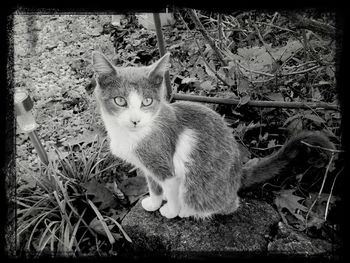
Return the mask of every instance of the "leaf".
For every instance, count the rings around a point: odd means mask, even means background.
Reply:
[[[307,212],[308,208],[304,206],[299,203],[300,200],[305,199],[303,198],[292,194],[296,190],[294,189],[289,189],[287,190],[282,190],[278,192],[276,197],[274,201],[277,207],[281,212],[283,208],[285,208],[294,216],[300,220],[303,220],[303,218],[299,213],[298,215],[297,210],[300,210],[304,212]]]
[[[250,101],[250,96],[248,95],[246,95],[240,99],[240,104],[239,102],[240,107],[242,105],[244,105]]]
[[[317,123],[325,123],[326,121],[322,118],[317,115],[311,114],[305,114],[304,117],[305,118]]]
[[[267,147],[270,148],[272,148],[276,146],[276,141],[277,140],[274,139],[270,140]]]
[[[139,199],[142,195],[146,194],[148,191],[146,180],[144,176],[137,176],[135,177],[131,177],[124,180],[120,185],[120,190],[127,196],[128,196],[130,203],[132,203]]]
[[[65,151],[61,151],[52,149],[47,152],[48,158],[51,161],[62,160],[66,158],[70,153]]]
[[[181,84],[187,84],[192,82],[196,82],[199,81],[195,78],[192,78],[186,77],[182,79]]]
[[[112,183],[106,183],[106,188],[110,190],[110,191],[114,193],[114,194],[119,200],[123,205],[127,205],[128,201],[126,198],[124,194],[119,188],[116,182],[115,181]]]
[[[76,138],[73,138],[69,140],[64,142],[63,145],[68,146],[72,146],[85,143],[86,144],[88,144],[94,142],[98,140],[99,133],[94,131],[94,132],[87,131],[82,135]]]
[[[200,84],[200,88],[206,91],[210,91],[216,88],[211,84],[211,81],[205,81]]]
[[[334,78],[335,74],[333,68],[331,66],[327,66],[329,67],[326,67],[326,73],[329,77],[330,78]]]
[[[294,115],[293,115],[286,119],[286,120],[283,124],[283,126],[285,126],[289,123],[295,119],[300,118],[301,118],[302,115],[300,114],[296,114]]]
[[[249,87],[249,83],[248,80],[244,79],[246,78],[242,78],[240,79],[239,80],[237,90],[239,94],[243,93],[247,93]]]
[[[272,48],[270,44],[268,48],[269,48],[271,55],[267,52],[264,46],[262,47],[257,46],[251,47],[238,48],[237,51],[238,56],[232,55],[228,56],[233,60],[238,60],[242,66],[251,70],[259,71],[264,72],[271,72],[273,67],[274,61],[271,56],[272,55],[275,59],[279,59],[283,62],[294,54],[304,46],[298,41],[289,40],[284,47],[278,47]],[[256,78],[260,78],[259,74],[253,73],[246,70],[242,70],[242,73],[247,77]]]
[[[320,91],[317,87],[313,87],[312,90],[312,101],[322,101],[323,99],[323,97]]]
[[[217,78],[215,74],[207,65],[208,64],[204,64],[206,73],[211,77],[215,79]]]
[[[103,226],[100,220],[96,217],[90,222],[89,227],[92,229],[97,233],[99,234],[107,237],[106,231],[105,231]],[[124,238],[118,233],[110,232],[112,235],[116,240]],[[110,231],[113,227],[113,225],[107,225],[107,226]]]
[[[297,118],[293,120],[292,120],[287,127],[288,131],[290,131],[292,133],[296,133],[297,131],[301,131],[303,128],[303,122],[301,118]]]
[[[282,94],[280,93],[269,93],[271,94],[267,95],[268,98],[274,101],[284,101],[284,98]]]
[[[112,192],[103,185],[96,180],[94,179],[93,179],[81,185],[86,189],[86,194],[88,195],[92,195],[95,197],[91,200],[95,203],[100,203],[98,208],[102,210],[109,207],[114,208],[117,204],[116,200]]]

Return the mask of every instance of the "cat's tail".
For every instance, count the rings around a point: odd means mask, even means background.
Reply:
[[[247,188],[251,186],[268,180],[274,177],[286,169],[291,162],[297,157],[301,157],[307,160],[311,156],[307,156],[310,151],[309,145],[315,146],[314,148],[320,149],[324,148],[332,150],[336,148],[325,134],[321,132],[302,131],[287,141],[283,147],[275,153],[256,162],[248,162],[243,168],[243,173],[241,183],[241,189]],[[324,150],[328,158],[331,156],[331,151]]]

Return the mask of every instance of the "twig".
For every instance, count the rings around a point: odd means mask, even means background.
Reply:
[[[225,62],[223,57],[222,55],[217,48],[215,43],[211,38],[198,18],[194,10],[190,9],[189,8],[188,13],[192,20],[198,29],[209,44],[216,55],[220,61],[223,66],[227,66],[227,62]]]
[[[271,78],[263,80],[259,80],[251,81],[252,84],[261,83],[265,83],[270,81],[275,80],[275,77],[271,77]]]
[[[267,76],[270,77],[275,78],[276,76],[277,75],[265,72],[258,71],[247,68],[236,61],[237,65],[238,65],[244,69],[253,73],[254,73]],[[292,72],[287,73],[283,73],[282,76],[286,76],[290,75],[301,74],[306,73],[315,69],[319,68],[320,66],[317,65],[315,66],[304,70]]]
[[[268,25],[268,26],[276,28],[281,30],[286,31],[293,33],[295,33],[295,31],[293,30],[291,30],[287,28],[283,28],[279,26],[271,24],[273,25],[270,25],[270,24],[263,22],[256,22],[257,24]]]
[[[278,108],[294,108],[301,109],[320,108],[339,111],[340,109],[338,105],[321,102],[295,102],[273,101],[249,101],[244,105],[255,107]],[[193,95],[177,94],[173,94],[172,99],[174,100],[197,101],[195,102],[213,103],[231,105],[239,105],[240,101],[238,100],[222,98]]]
[[[275,148],[279,148],[283,146],[284,145],[275,145],[270,147],[264,148],[254,147],[250,147],[250,149],[264,151],[269,150]]]
[[[343,171],[344,167],[341,168],[341,169],[336,175],[333,181],[329,196],[327,200],[327,202],[325,210],[325,215],[324,219],[327,220],[328,211],[329,207],[330,200],[332,196],[334,186],[337,178],[339,174]]]
[[[308,72],[321,67],[322,66],[317,65],[315,66],[304,70],[298,71],[288,73],[284,73],[281,75],[285,76],[299,74],[307,73]]]
[[[313,145],[303,141],[300,142],[312,148],[315,148],[324,150],[334,153],[340,153],[344,152],[343,150],[339,150],[327,148],[321,147],[322,146]]]
[[[300,15],[296,14],[293,12],[286,12],[285,15],[292,20],[297,28],[305,28],[314,31],[322,33],[331,37],[334,37],[336,34],[336,29],[332,26],[313,20],[306,18],[305,18]]]
[[[218,14],[218,29],[219,43],[219,47],[222,48],[222,40],[223,36],[222,25],[222,14]]]
[[[264,46],[266,50],[273,60],[275,63],[276,61],[276,60],[271,53],[269,48],[263,39],[259,30],[256,24],[253,25],[257,33],[260,40]]]
[[[267,34],[268,34],[271,29],[271,28],[273,25],[274,21],[276,18],[278,14],[278,12],[275,12],[273,18],[272,17],[271,21],[268,25],[263,35],[264,38]]]
[[[288,69],[292,69],[299,68],[305,66],[309,64],[313,64],[317,62],[314,60],[310,61],[308,61],[304,63],[298,65],[292,66],[286,66],[283,68]]]
[[[326,170],[321,187],[319,192],[317,196],[307,212],[305,220],[306,226],[307,228],[307,220],[309,215],[312,210],[312,209],[320,197],[322,193],[326,179],[328,175],[329,170],[334,158],[334,153],[332,153],[330,160],[327,166]]]
[[[208,62],[206,60],[199,44],[198,40],[194,37],[194,40],[198,48],[200,54],[204,62],[209,69],[209,70],[213,72],[218,79],[225,85],[229,87],[231,86],[223,79],[221,77],[216,71],[212,69]],[[190,31],[190,30],[187,24],[183,18],[181,14],[179,14],[181,19],[188,31]]]

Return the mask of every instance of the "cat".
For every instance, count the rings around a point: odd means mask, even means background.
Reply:
[[[155,211],[159,209],[160,214],[167,218],[181,217],[208,218],[216,214],[232,214],[239,206],[239,200],[238,191],[269,179],[280,173],[298,154],[303,145],[302,141],[318,146],[334,149],[333,145],[325,135],[319,132],[304,131],[292,138],[276,153],[257,162],[251,162],[243,167],[240,150],[231,129],[219,114],[200,103],[188,102],[180,102],[170,103],[165,100],[164,74],[169,68],[169,52],[149,66],[131,67],[116,67],[101,53],[94,51],[92,55],[92,61],[97,85],[94,92],[99,106],[102,118],[110,139],[110,151],[116,156],[140,169],[145,176],[149,190],[149,195],[141,201],[142,207],[148,211]]]

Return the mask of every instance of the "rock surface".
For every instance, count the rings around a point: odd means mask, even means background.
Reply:
[[[276,225],[280,218],[278,214],[271,206],[266,203],[251,199],[241,199],[241,206],[234,214],[215,216],[211,220],[199,221],[192,219],[179,218],[169,219],[163,218],[158,211],[154,212],[147,212],[141,206],[140,200],[123,220],[122,225],[124,229],[132,239],[132,249],[135,253],[139,252],[152,254],[152,251],[157,251],[158,256],[160,251],[168,256],[181,257],[191,257],[192,253],[202,255],[206,254],[213,255],[226,255],[244,252],[254,252],[261,253],[267,251],[268,239],[271,226]]]

